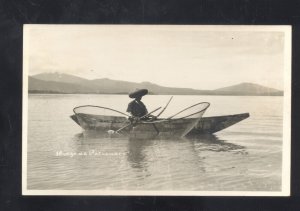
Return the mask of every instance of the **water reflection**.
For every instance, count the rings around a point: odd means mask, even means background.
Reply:
[[[109,143],[106,141],[119,140],[127,143],[128,156],[128,160],[132,162],[134,169],[145,165],[143,161],[147,158],[145,153],[147,148],[154,145],[155,141],[174,142],[179,144],[183,142],[190,143],[193,148],[198,151],[230,152],[229,151],[233,152],[246,153],[246,147],[237,144],[231,143],[225,140],[220,139],[215,135],[211,134],[201,135],[190,135],[182,138],[174,137],[158,137],[154,138],[128,137],[118,134],[101,133],[94,131],[85,131],[82,133],[76,134],[73,139],[80,142],[77,146],[88,145],[94,145],[101,144],[105,139],[105,143]]]
[[[127,148],[128,152],[127,155],[127,159],[128,163],[132,169],[132,170],[136,172],[136,178],[140,180],[151,176],[151,170],[149,170],[149,166],[151,165],[151,159],[147,153],[148,148],[152,146],[153,144],[153,139],[145,140],[146,139],[129,138],[128,141]]]
[[[148,160],[146,152],[147,148],[153,145],[153,139],[146,140],[144,139],[129,138],[128,143],[128,154],[127,159],[129,162],[132,168],[141,169],[147,170],[148,164]]]
[[[124,152],[123,156],[119,157],[101,158],[102,161],[98,160],[91,160],[88,162],[106,162],[106,165],[110,165],[116,169],[121,169],[127,176],[131,175],[132,180],[138,181],[153,177],[158,180],[164,180],[165,184],[172,185],[172,181],[168,182],[166,180],[171,180],[175,175],[182,180],[188,180],[191,178],[198,178],[202,175],[210,171],[212,167],[211,160],[218,155],[213,153],[220,153],[220,155],[225,152],[242,155],[247,154],[246,147],[220,139],[214,135],[189,136],[184,138],[169,138],[167,139],[160,137],[153,139],[143,139],[118,135],[112,136],[106,133],[92,132],[84,132],[74,136],[75,144],[74,142],[75,152],[78,152],[94,150],[104,152]],[[86,166],[93,165],[81,159],[75,159],[80,170]],[[214,168],[220,168],[216,163]],[[115,162],[116,158],[121,161]]]
[[[205,151],[224,152],[230,152],[243,153],[247,154],[246,147],[236,144],[231,143],[225,140],[222,140],[220,139],[216,136],[212,134],[207,134],[205,135],[198,135],[188,136],[184,138],[187,140],[193,142],[195,147],[200,151]]]

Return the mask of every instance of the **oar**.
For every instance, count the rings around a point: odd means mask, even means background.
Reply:
[[[109,133],[117,133],[129,126],[132,125],[132,122],[129,122],[131,123],[122,127],[116,131],[112,132],[111,130]],[[161,107],[158,108],[145,115],[139,118],[141,119],[146,117],[150,115],[160,109]]]
[[[158,110],[162,108],[160,107],[158,107],[158,108],[145,115],[139,118],[141,119],[147,117]]]
[[[155,118],[158,118],[165,110],[167,108],[173,97],[172,95],[171,97],[164,108],[163,109]]]
[[[117,133],[127,127],[131,125],[132,123],[129,124],[124,126],[120,128],[116,131],[113,132],[116,133]]]

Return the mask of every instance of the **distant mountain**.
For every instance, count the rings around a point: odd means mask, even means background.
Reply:
[[[32,76],[33,78],[46,81],[52,81],[66,83],[77,83],[75,84],[81,83],[85,83],[89,81],[88,79],[84,79],[79,77],[67,74],[65,74],[56,72],[54,73],[45,73],[39,74]]]
[[[47,92],[52,93],[87,93],[110,94],[127,94],[137,89],[145,88],[148,89],[151,94],[172,94],[176,95],[203,94],[208,94],[211,92],[209,91],[196,90],[187,88],[173,88],[160,86],[152,83],[148,82],[137,83],[117,80],[113,80],[106,78],[91,80],[85,79],[78,77],[66,74],[54,73],[47,73],[43,74],[40,74],[29,77],[29,92],[34,93],[43,93]]]
[[[58,82],[54,81],[48,81],[37,79],[33,77],[29,77],[28,85],[29,91],[29,93],[90,93],[94,91],[90,89],[88,87],[77,84],[67,83]]]
[[[279,90],[271,88],[252,83],[240,83],[240,84],[232,86],[222,88],[214,90],[214,92],[221,94],[240,95],[283,95],[283,92]]]
[[[113,80],[106,78],[90,80],[66,74],[56,73],[44,73],[29,77],[29,93],[76,93],[107,94],[127,94],[137,89],[145,88],[149,90],[150,94],[158,94],[181,95],[278,95],[283,94],[281,91],[265,87],[255,84],[251,84],[245,83],[234,86],[213,90],[199,90],[188,88],[180,88],[166,87],[148,82],[137,83],[117,80]]]

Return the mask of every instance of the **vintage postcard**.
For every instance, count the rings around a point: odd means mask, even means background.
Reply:
[[[170,25],[24,25],[23,76],[22,195],[106,195],[227,196],[290,196],[291,101],[291,26],[232,26]]]

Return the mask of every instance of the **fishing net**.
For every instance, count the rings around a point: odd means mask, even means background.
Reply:
[[[105,117],[120,117],[124,118],[125,117],[129,117],[129,115],[120,111],[114,109],[98,106],[89,105],[85,105],[83,106],[75,107],[73,110],[75,114],[86,115],[100,116]],[[202,116],[206,110],[210,105],[208,102],[201,102],[188,107],[165,119],[172,119],[177,118],[175,119],[194,118],[198,118],[202,117]]]
[[[206,102],[201,102],[188,107],[171,116],[168,118],[166,119],[172,119],[177,118],[175,119],[181,118],[179,119],[192,118],[198,118],[202,117],[202,116],[206,110],[210,105],[210,103]]]
[[[82,114],[93,115],[110,116],[117,116],[128,117],[129,115],[120,111],[109,108],[98,106],[89,105],[85,105],[83,106],[75,107],[73,110],[75,114]]]

